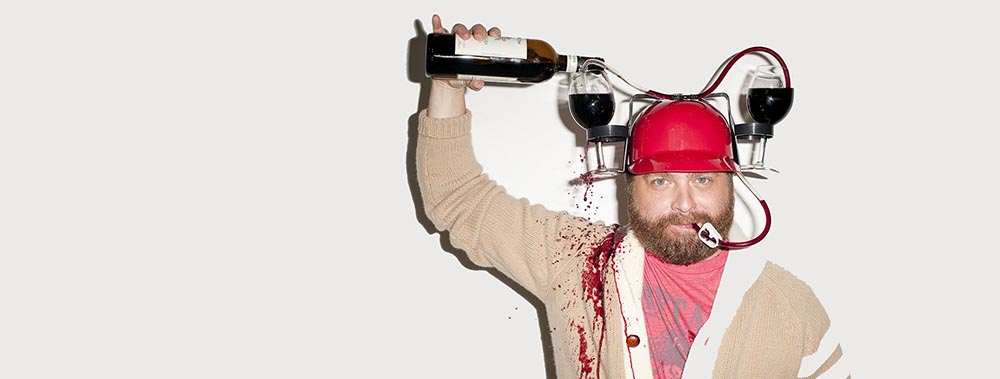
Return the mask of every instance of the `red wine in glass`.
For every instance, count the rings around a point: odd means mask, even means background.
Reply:
[[[793,96],[793,88],[749,88],[747,96],[747,102],[749,113],[754,120],[760,123],[774,125],[783,119],[789,111],[792,104]]]
[[[609,125],[614,115],[615,105],[613,94],[613,88],[608,80],[606,73],[602,70],[585,70],[571,75],[569,93],[569,107],[574,120],[583,128],[587,130],[588,143],[594,143],[597,150],[597,168],[581,175],[579,179],[583,183],[591,183],[595,180],[613,177],[623,172],[623,169],[606,166],[603,157],[603,143],[624,140],[620,129],[625,129],[624,135],[627,136],[627,129],[622,126],[615,126]]]
[[[614,115],[615,106],[613,97],[610,93],[596,94],[582,93],[582,94],[569,94],[569,105],[571,113],[577,123],[586,128],[598,126],[608,125],[611,121]]]

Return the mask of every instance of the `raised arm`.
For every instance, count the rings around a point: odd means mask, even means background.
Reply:
[[[495,267],[533,293],[541,297],[552,273],[562,261],[555,256],[569,250],[568,246],[579,245],[604,236],[604,228],[563,212],[552,212],[539,205],[531,205],[526,199],[515,199],[486,175],[474,156],[471,140],[471,113],[465,110],[465,94],[467,87],[477,91],[483,87],[482,81],[434,81],[428,109],[421,113],[419,120],[416,162],[418,181],[426,213],[437,229],[449,231],[452,243],[466,252],[475,264],[486,267]],[[467,34],[485,36],[486,28],[476,24]],[[578,235],[588,230],[593,230],[590,236],[573,239],[565,236]],[[452,29],[460,36],[466,29],[459,24]],[[441,32],[440,21],[436,16],[433,21],[436,31]],[[499,35],[499,29],[493,27],[489,33]]]

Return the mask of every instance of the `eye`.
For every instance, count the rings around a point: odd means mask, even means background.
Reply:
[[[651,181],[652,184],[656,186],[663,186],[667,184],[667,183],[666,179],[660,178],[656,178]]]
[[[712,179],[708,177],[702,176],[704,177],[699,177],[695,179],[696,183],[703,185],[706,185],[712,182]]]

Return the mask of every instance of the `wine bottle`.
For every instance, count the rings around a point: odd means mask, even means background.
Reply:
[[[452,34],[432,33],[427,36],[425,73],[428,77],[443,79],[480,80],[491,82],[505,82],[538,83],[548,80],[557,72],[576,72],[587,59],[604,59],[579,56],[558,54],[550,44],[542,40],[511,37],[487,37],[482,42],[472,38],[465,40]]]

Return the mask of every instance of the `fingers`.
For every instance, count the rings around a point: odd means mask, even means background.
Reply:
[[[452,29],[452,34],[455,34],[463,39],[467,40],[471,38],[471,34],[466,26],[460,23],[454,25]]]
[[[481,24],[477,24],[473,26],[473,27],[470,31],[473,35],[473,36],[477,41],[481,41],[484,40],[487,35],[487,31],[485,27]]]
[[[454,79],[448,80],[441,81],[446,84],[453,89],[457,90],[461,90],[465,88],[471,89],[475,91],[479,91],[485,87],[485,82],[481,80],[463,80]]]
[[[464,39],[474,38],[478,41],[484,40],[486,36],[497,37],[501,36],[501,30],[497,27],[493,27],[487,30],[482,24],[476,24],[470,29],[463,24],[459,23],[453,26],[451,33],[459,36]],[[432,28],[434,33],[447,33],[447,31],[442,25],[441,17],[436,14],[432,16]]]
[[[439,16],[435,14],[435,15],[432,16],[432,27],[433,33],[446,33],[447,31],[443,28],[441,20]]]
[[[472,35],[465,25],[460,23],[454,25],[451,31],[451,33],[459,36],[466,40],[470,38]],[[434,33],[449,33],[442,25],[441,17],[436,14],[432,16],[432,27]]]

